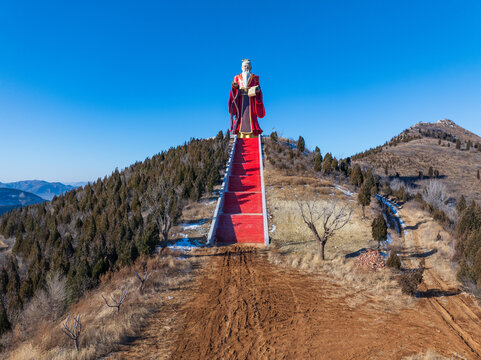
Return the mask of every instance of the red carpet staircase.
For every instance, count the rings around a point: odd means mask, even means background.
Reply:
[[[245,139],[235,138],[224,181],[209,235],[209,243],[223,244],[242,243],[256,243],[268,245],[267,218],[264,186],[261,142],[260,138]]]

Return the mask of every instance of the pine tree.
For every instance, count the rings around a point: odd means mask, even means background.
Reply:
[[[401,261],[395,249],[392,249],[388,258],[386,262],[386,265],[391,268],[397,269],[397,270],[401,269]]]
[[[457,212],[459,216],[461,215],[466,208],[467,206],[465,198],[463,195],[461,195],[457,202],[456,209]]]
[[[11,329],[11,325],[8,319],[7,313],[2,299],[0,299],[0,336],[6,332]]]
[[[477,179],[480,180],[480,171],[478,168],[477,173]]]
[[[368,184],[364,183],[363,183],[360,189],[358,196],[358,202],[362,207],[362,213],[363,219],[365,216],[365,206],[366,206],[370,205],[371,199],[371,192]]]
[[[278,139],[277,131],[276,133],[275,131],[271,133],[270,137],[273,142],[277,143]]]
[[[322,172],[325,175],[329,175],[332,171],[332,155],[329,153],[328,152],[325,156],[323,161]]]
[[[371,194],[373,193],[376,194],[377,190],[376,184],[371,169],[368,169],[365,173],[364,178],[364,182],[368,189]]]
[[[322,156],[321,154],[316,152],[314,156],[314,171],[316,172],[320,172],[322,168]]]
[[[13,255],[9,259],[7,266],[8,281],[6,289],[6,295],[8,310],[10,313],[14,313],[18,312],[22,308],[22,304],[21,300],[19,296],[20,284],[20,278],[18,272],[18,267],[16,259]]]
[[[363,178],[361,169],[359,165],[360,164],[355,164],[351,173],[351,183],[356,186],[361,186],[363,182]]]
[[[432,166],[430,166],[428,172],[428,176],[429,178],[433,178],[434,176],[434,171]]]
[[[460,150],[461,148],[461,142],[458,138],[456,141],[456,149]]]
[[[339,164],[336,158],[334,156],[333,159],[331,161],[331,167],[332,171],[338,171],[339,169]]]
[[[387,225],[383,215],[381,214],[374,218],[374,219],[371,225],[373,239],[377,241],[378,243],[378,249],[380,246],[381,242],[386,240],[387,238]]]
[[[305,141],[303,137],[301,136],[299,136],[297,143],[297,152],[298,154],[302,154],[305,150]]]
[[[5,294],[6,292],[8,281],[8,275],[6,269],[3,267],[4,268],[0,269],[0,294]]]
[[[346,177],[348,172],[348,167],[346,159],[343,159],[339,161],[339,169]]]

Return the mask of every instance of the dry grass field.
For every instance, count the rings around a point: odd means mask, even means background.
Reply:
[[[349,305],[353,307],[364,304],[369,304],[378,310],[387,311],[399,311],[406,307],[410,307],[414,304],[411,298],[402,294],[394,277],[389,271],[377,272],[356,270],[356,253],[364,249],[377,247],[377,242],[372,239],[370,222],[381,211],[374,200],[372,206],[365,211],[366,218],[362,219],[362,210],[354,193],[347,195],[336,187],[330,180],[305,177],[286,176],[268,164],[266,170],[266,182],[268,211],[270,219],[272,249],[269,254],[269,260],[274,264],[285,265],[307,271],[318,276],[324,276],[356,294],[350,298]],[[293,195],[294,193],[301,197],[310,192],[317,192],[323,195],[319,201],[329,201],[333,196],[338,203],[347,203],[353,211],[349,223],[329,240],[326,246],[326,261],[321,259],[317,242],[302,219],[298,205]],[[397,238],[396,234],[392,232],[391,237]]]

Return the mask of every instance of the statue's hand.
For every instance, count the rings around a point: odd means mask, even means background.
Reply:
[[[232,83],[232,88],[234,89],[238,89],[239,87],[239,86],[234,80]]]

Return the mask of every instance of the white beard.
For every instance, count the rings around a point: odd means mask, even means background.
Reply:
[[[250,76],[250,71],[244,72],[243,70],[242,74],[243,82],[243,87],[246,88],[247,88],[248,81]]]

